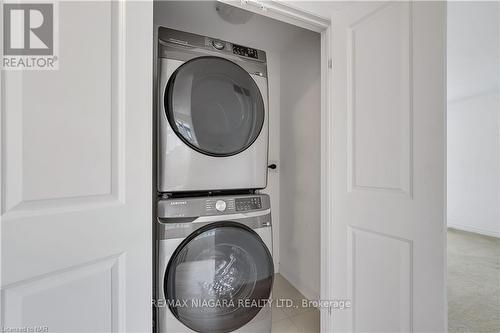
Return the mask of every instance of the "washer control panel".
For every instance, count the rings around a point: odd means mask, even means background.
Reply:
[[[235,212],[235,203],[234,199],[230,198],[209,198],[211,199],[206,199],[205,204],[205,210],[207,214],[228,213]]]
[[[218,40],[212,40],[212,45],[215,49],[219,50],[223,50],[225,47],[225,42]]]
[[[218,213],[245,212],[254,210],[258,210],[262,209],[262,202],[261,197],[257,196],[250,196],[246,197],[243,197],[232,199],[221,198],[217,199],[215,198],[206,200],[205,205],[206,211],[209,213]]]
[[[234,44],[232,49],[234,54],[254,59],[258,59],[258,51],[255,49],[238,45]]]
[[[226,201],[222,200],[217,200],[215,203],[215,209],[220,212],[224,212],[225,211],[227,206]]]
[[[179,218],[227,215],[238,213],[246,213],[256,211],[261,211],[270,208],[270,200],[268,195],[264,194],[246,194],[248,195],[226,196],[217,196],[201,198],[169,198],[158,201],[157,212],[159,218]]]
[[[245,211],[262,209],[262,205],[261,198],[259,197],[247,197],[245,198],[239,198],[235,199],[236,211]]]

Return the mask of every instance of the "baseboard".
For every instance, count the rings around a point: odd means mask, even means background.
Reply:
[[[500,238],[500,232],[478,228],[473,226],[461,224],[456,222],[452,220],[448,220],[448,228],[469,232],[491,237]]]
[[[280,274],[294,286],[298,291],[302,293],[306,299],[311,300],[319,300],[320,298],[319,292],[315,291],[312,287],[303,282],[300,278],[297,277],[297,275],[291,272],[286,269],[281,265],[279,266]]]

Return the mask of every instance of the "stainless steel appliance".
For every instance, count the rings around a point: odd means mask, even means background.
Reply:
[[[157,254],[156,275],[156,303],[157,333],[174,332],[241,332],[271,332],[271,307],[266,303],[270,296],[273,284],[274,267],[272,256],[272,228],[269,196],[264,194],[248,195],[160,199],[157,206],[156,245]]]
[[[268,89],[266,55],[264,51],[213,38],[159,27],[159,53],[158,148],[158,191],[163,193],[194,192],[204,192],[218,190],[261,189],[266,187],[267,179],[268,135]]]

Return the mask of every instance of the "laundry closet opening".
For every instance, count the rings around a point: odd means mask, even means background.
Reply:
[[[319,331],[319,311],[311,307],[303,307],[300,303],[302,298],[317,301],[320,297],[320,265],[321,261],[320,234],[320,213],[321,83],[321,41],[318,33],[218,2],[206,1],[155,1],[154,8],[155,51],[157,55],[158,29],[162,27],[204,36],[263,51],[266,55],[267,64],[268,106],[266,115],[269,127],[268,171],[266,188],[256,191],[270,196],[272,223],[272,252],[275,275],[273,291],[273,298],[292,299],[297,306],[273,308],[273,327],[281,327],[290,330],[297,329],[309,332]]]

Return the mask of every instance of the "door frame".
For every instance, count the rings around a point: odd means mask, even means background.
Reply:
[[[321,184],[320,205],[321,209],[320,228],[321,235],[320,240],[321,257],[320,262],[320,300],[330,300],[333,293],[331,282],[333,275],[333,266],[330,259],[333,255],[332,251],[331,222],[333,217],[331,200],[333,191],[332,181],[333,171],[332,165],[333,157],[332,149],[333,145],[332,139],[333,128],[331,112],[331,97],[332,93],[331,86],[333,61],[331,44],[332,26],[331,18],[322,17],[297,7],[289,3],[284,3],[279,0],[271,0],[264,3],[256,0],[249,0],[245,2],[230,0],[218,0],[218,1],[264,16],[309,30],[319,33],[321,42],[321,112],[320,159],[321,163],[320,170]],[[320,326],[321,332],[332,332],[333,328],[331,317],[331,307],[320,307]]]

